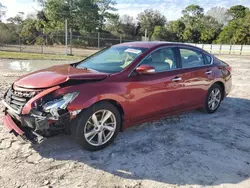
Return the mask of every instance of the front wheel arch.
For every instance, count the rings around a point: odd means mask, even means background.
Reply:
[[[121,117],[121,121],[120,132],[123,132],[124,128],[124,112],[123,108],[120,103],[115,100],[111,99],[106,99],[99,101],[91,105],[94,105],[98,103],[106,102],[110,103],[115,106],[120,113]]]

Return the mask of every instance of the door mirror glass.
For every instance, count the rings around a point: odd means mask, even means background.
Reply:
[[[139,74],[151,74],[155,73],[155,68],[152,66],[146,65],[142,65],[136,68],[136,72]]]

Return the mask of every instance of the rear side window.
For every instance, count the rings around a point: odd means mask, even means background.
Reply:
[[[188,49],[180,49],[180,52],[182,64],[182,68],[191,68],[195,67],[204,66],[206,64],[203,57],[202,53],[192,50]]]
[[[212,60],[213,59],[209,56],[207,55],[203,55],[205,56],[205,64],[207,65],[211,64]]]

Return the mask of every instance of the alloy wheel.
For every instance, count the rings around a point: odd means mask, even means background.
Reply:
[[[84,127],[84,136],[87,142],[92,145],[95,146],[100,146],[106,143],[111,139],[114,134],[116,130],[116,120],[115,116],[111,111],[107,110],[100,110],[92,114],[92,116],[90,116]]]
[[[212,90],[209,96],[208,101],[208,106],[211,111],[212,109],[212,111],[217,109],[220,104],[221,100],[221,92],[219,88],[216,88]]]

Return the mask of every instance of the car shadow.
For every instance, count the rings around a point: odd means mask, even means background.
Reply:
[[[33,147],[43,158],[52,158],[56,160],[72,160],[112,174],[124,178],[142,180],[146,179],[176,185],[203,185],[236,184],[249,178],[250,174],[250,160],[249,156],[250,152],[250,100],[237,98],[228,97],[223,102],[217,113],[211,114],[207,114],[197,111],[187,113],[134,127],[127,130],[119,135],[114,144],[101,151],[91,152],[83,150],[68,137],[63,135],[45,140],[42,144]]]

